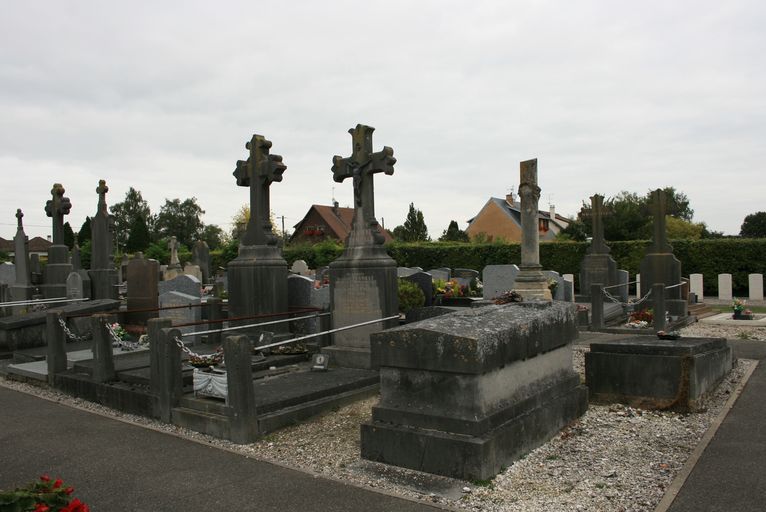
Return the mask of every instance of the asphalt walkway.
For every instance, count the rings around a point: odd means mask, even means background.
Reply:
[[[74,495],[89,505],[94,512],[235,511],[355,511],[375,511],[434,512],[435,508],[284,468],[163,433],[55,403],[0,386],[0,489],[10,489],[27,484],[43,474],[62,478],[66,484],[75,487]]]

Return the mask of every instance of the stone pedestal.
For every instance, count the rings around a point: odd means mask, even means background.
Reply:
[[[361,425],[361,455],[366,459],[467,480],[487,479],[547,440],[567,424],[583,414],[587,408],[587,391],[572,368],[571,342],[577,337],[574,305],[561,302],[521,303],[469,309],[417,322],[372,335],[372,355],[381,372],[381,400],[373,409],[372,422]]]
[[[580,293],[584,302],[590,300],[590,295],[591,285],[595,283],[600,283],[603,287],[612,286],[618,284],[617,266],[615,260],[608,254],[586,254],[581,264],[580,271]],[[616,290],[611,293],[617,294]]]
[[[67,246],[63,245],[52,245],[48,251],[48,262],[45,268],[44,284],[40,286],[41,291],[45,299],[66,297],[67,293],[66,284],[67,279],[72,270],[72,266],[69,262],[69,252]]]
[[[392,316],[398,315],[398,293],[397,270],[395,261],[388,256],[382,246],[349,248],[344,255],[330,265],[330,305],[332,312],[332,327],[336,328]],[[322,352],[330,354],[332,364],[336,366],[367,369],[372,368],[370,353],[370,334],[395,326],[399,324],[396,319],[339,332],[333,334],[333,345],[322,349]]]
[[[127,268],[127,307],[126,324],[146,325],[149,319],[158,317],[156,309],[159,305],[158,296],[159,262],[152,259],[146,259],[139,253],[129,261]],[[132,310],[155,309],[155,311],[143,311],[131,312]]]
[[[665,306],[669,314],[682,318],[688,315],[688,303],[682,296],[682,286],[668,287],[682,283],[681,262],[671,253],[648,253],[641,262],[640,270],[642,290],[652,289],[654,284],[661,283],[665,284]]]
[[[287,264],[277,247],[264,245],[262,246],[240,246],[240,255],[228,264],[228,276],[229,318],[249,316],[273,313],[280,313],[288,311],[287,288]],[[283,332],[287,330],[286,325],[269,326],[270,331]],[[238,324],[254,323],[254,320],[245,320]],[[275,320],[276,318],[263,320]]]
[[[551,301],[552,297],[548,284],[547,279],[541,271],[522,267],[515,281],[514,290],[520,294],[525,301],[532,301],[536,300]]]

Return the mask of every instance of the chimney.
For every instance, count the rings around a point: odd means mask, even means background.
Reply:
[[[555,205],[551,204],[549,206],[549,212],[550,218],[551,220],[555,220],[556,216]]]
[[[333,201],[333,208],[332,206],[333,213],[337,216],[339,216],[339,212],[338,211],[339,205],[338,201]]]
[[[52,241],[52,237],[51,235],[47,235],[46,238],[48,242],[51,242]]]
[[[513,206],[514,202],[514,199],[513,192],[509,192],[506,196],[506,202],[510,205],[508,206]]]

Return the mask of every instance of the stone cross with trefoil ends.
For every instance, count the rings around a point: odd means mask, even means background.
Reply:
[[[65,189],[60,183],[55,183],[51,191],[52,199],[46,202],[45,211],[47,216],[52,218],[52,240],[54,245],[64,245],[64,225],[63,216],[69,214],[72,206],[70,199],[63,196]]]
[[[373,152],[372,135],[375,128],[359,124],[355,128],[349,129],[352,139],[352,156],[344,158],[337,155],[333,157],[333,178],[335,182],[342,182],[347,178],[353,178],[355,212],[352,228],[369,228],[373,235],[374,244],[381,245],[385,239],[380,235],[374,209],[374,191],[373,174],[378,173],[393,174],[396,161],[392,147],[384,146],[383,151]]]
[[[282,161],[282,156],[268,153],[273,143],[263,136],[254,134],[249,142],[244,146],[251,152],[249,157],[246,161],[238,160],[234,174],[238,186],[250,186],[250,216],[245,233],[240,243],[244,246],[264,245],[275,246],[278,238],[273,234],[270,216],[270,197],[269,188],[272,182],[282,182],[282,175],[287,167]]]

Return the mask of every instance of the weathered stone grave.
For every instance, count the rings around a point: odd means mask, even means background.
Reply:
[[[314,287],[314,280],[308,277],[297,275],[289,275],[288,280],[288,304],[290,308],[320,308],[322,312],[329,311],[330,302],[329,287]],[[330,322],[328,316],[291,322],[292,332],[296,334],[314,334],[329,329]],[[328,345],[330,341],[327,335],[308,340],[306,344],[313,344],[320,347]]]
[[[604,233],[603,217],[605,214],[602,195],[594,194],[591,198],[591,204],[592,240],[580,265],[580,301],[590,301],[591,284],[599,284],[603,287],[609,287],[618,284],[617,267],[615,260],[610,255],[610,249],[605,240]]]
[[[503,468],[549,439],[567,424],[583,414],[587,408],[587,392],[572,367],[571,343],[577,336],[574,304],[535,301],[535,302],[473,308],[409,324],[371,335],[373,357],[381,372],[381,399],[373,409],[372,421],[362,425],[361,450],[362,458],[468,480],[491,478]]]
[[[451,269],[443,267],[441,268],[434,269],[427,271],[432,275],[434,280],[438,280],[449,281],[451,277]]]
[[[305,260],[296,260],[291,267],[289,271],[293,274],[296,274],[302,276],[309,276],[311,273],[309,269],[308,265]]]
[[[511,265],[488,265],[484,268],[482,273],[483,293],[483,298],[488,300],[498,297],[504,293],[510,291],[514,288],[515,280],[520,270],[517,265],[509,264]]]
[[[146,309],[156,309],[159,305],[158,298],[159,264],[156,260],[144,258],[140,251],[129,262],[127,268],[127,306],[126,323],[145,325],[148,319],[158,317],[158,311],[151,311],[131,312],[131,310]]]
[[[546,278],[550,289],[551,283],[555,283],[553,292],[551,292],[553,300],[565,301],[565,285],[563,277],[559,273],[555,271],[547,270],[542,271]]]
[[[460,286],[470,287],[475,285],[479,278],[480,273],[476,270],[463,268],[455,268],[452,272],[452,279],[456,280]]]
[[[13,301],[22,301],[31,299],[33,294],[31,265],[28,247],[28,237],[24,234],[22,221],[23,215],[21,209],[17,209],[16,215],[17,219],[17,231],[14,240],[14,246],[15,250],[14,257],[14,262],[16,274],[15,282],[10,288],[10,294]]]
[[[119,277],[114,265],[113,249],[114,245],[114,218],[107,213],[106,194],[109,190],[104,179],[100,180],[96,191],[99,196],[97,210],[91,221],[92,231],[92,254],[89,274],[90,278],[93,297],[97,299],[117,299],[119,295],[118,285]]]
[[[330,265],[330,291],[333,329],[377,319],[398,315],[398,307],[396,262],[389,257],[383,244],[385,239],[379,232],[374,207],[373,174],[378,173],[393,174],[395,161],[391,147],[384,147],[383,151],[373,152],[372,135],[374,128],[360,124],[348,131],[352,136],[353,146],[352,156],[345,158],[334,156],[332,165],[333,178],[337,183],[349,178],[353,181],[355,211],[352,223],[352,229],[346,241],[343,254]],[[323,352],[331,354],[333,362],[338,366],[357,368],[371,368],[369,334],[398,324],[395,319],[335,333],[332,346],[323,348]]]
[[[167,266],[162,272],[162,280],[169,280],[173,279],[179,275],[183,274],[183,270],[178,255],[179,243],[176,236],[172,236],[168,242],[168,248],[170,252],[169,264]]]
[[[159,295],[159,307],[162,308],[159,313],[159,318],[170,318],[174,326],[176,325],[201,321],[202,308],[200,307],[201,301],[199,295],[192,295],[177,291],[167,291]],[[189,326],[177,328],[184,334],[201,330],[205,326]],[[184,341],[187,343],[198,343],[198,339],[191,338]]]
[[[0,284],[11,285],[15,284],[16,278],[16,269],[15,264],[8,262],[0,263]]]
[[[207,243],[202,240],[198,240],[192,248],[192,252],[191,263],[198,266],[200,270],[202,283],[207,284],[211,282],[210,251]]]
[[[424,295],[424,307],[430,307],[433,303],[433,279],[430,273],[418,271],[402,278],[415,284],[420,288]]]

